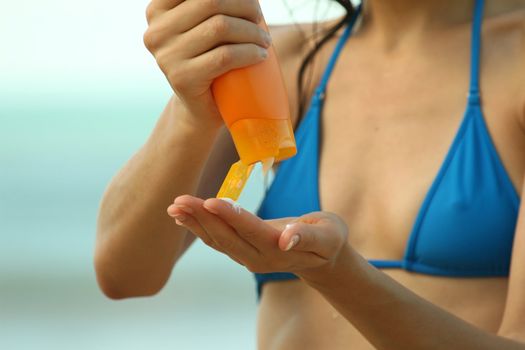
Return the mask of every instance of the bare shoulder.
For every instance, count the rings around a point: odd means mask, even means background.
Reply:
[[[280,64],[288,94],[290,103],[292,121],[294,125],[297,117],[298,96],[297,91],[297,83],[298,75],[301,64],[308,53],[312,48],[316,40],[335,22],[330,21],[318,23],[302,23],[282,25],[275,25],[268,27],[272,38],[274,48]],[[314,82],[317,78],[314,70]]]
[[[316,39],[330,28],[336,21],[324,21],[326,22],[312,23],[298,23],[282,25],[273,25],[269,26],[270,33],[272,36],[274,46],[280,59],[290,58],[294,57],[301,56],[307,52],[310,47],[314,44]]]
[[[273,45],[280,60],[293,58],[294,56],[298,56],[304,49],[305,43],[306,45],[305,35],[302,28],[292,24],[288,24],[286,25],[270,25],[269,28],[273,41]]]
[[[273,45],[280,64],[284,82],[286,86],[290,105],[290,111],[292,120],[292,124],[295,124],[297,118],[298,104],[297,78],[300,67],[308,46],[308,41],[304,27],[298,27],[292,23],[288,25],[276,25],[268,27],[273,41]]]

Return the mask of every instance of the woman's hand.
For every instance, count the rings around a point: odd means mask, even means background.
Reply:
[[[148,28],[144,35],[144,42],[149,51],[154,55],[159,66],[167,78],[174,91],[192,115],[202,116],[197,122],[202,128],[202,123],[206,122],[217,127],[221,125],[220,116],[213,99],[210,87],[214,79],[231,70],[258,63],[267,57],[267,49],[270,45],[270,35],[257,25],[263,17],[257,0],[232,0],[228,1],[212,0],[153,0],[148,7],[147,12]]]
[[[178,197],[168,209],[168,214],[176,219],[177,223],[184,226],[196,235],[207,245],[227,255],[253,272],[259,273],[280,272],[288,272],[299,273],[319,269],[324,271],[329,270],[335,265],[340,252],[347,241],[347,227],[341,219],[334,214],[322,212],[311,213],[297,218],[289,218],[265,221],[240,208],[236,208],[229,203],[219,199],[209,199],[205,200],[186,195]]]

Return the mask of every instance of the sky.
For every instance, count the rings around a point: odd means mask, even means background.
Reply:
[[[143,15],[148,1],[110,0],[92,0],[84,2],[65,0],[2,0],[0,6],[0,349],[27,350],[39,349],[68,350],[217,349],[217,343],[234,350],[254,348],[256,301],[254,278],[246,270],[199,242],[195,243],[174,271],[174,277],[157,297],[116,302],[107,300],[98,289],[93,268],[93,254],[99,201],[110,179],[146,140],[172,91],[141,40],[147,24]],[[311,20],[316,12],[319,19],[340,15],[337,6],[328,0],[319,0],[326,5],[315,11],[315,0],[287,0],[288,7],[280,0],[262,0],[263,10],[269,24]],[[240,199],[244,207],[253,211],[263,193],[262,178],[256,173]]]
[[[17,93],[21,92],[28,93],[45,90],[54,90],[62,88],[61,82],[67,82],[69,90],[90,89],[101,91],[108,84],[100,84],[100,77],[110,78],[105,83],[120,79],[130,78],[143,84],[156,84],[163,80],[153,59],[142,44],[142,35],[146,28],[144,11],[149,1],[109,0],[93,0],[86,2],[81,2],[66,0],[48,0],[44,1],[30,0],[4,0],[0,6],[0,70],[3,82],[0,82],[0,87]],[[261,5],[268,23],[288,23],[292,21],[310,21],[314,18],[330,18],[342,14],[338,5],[329,0],[310,0],[262,0]]]

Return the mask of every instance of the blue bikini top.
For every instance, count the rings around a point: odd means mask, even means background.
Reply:
[[[511,253],[520,200],[499,157],[484,121],[479,92],[479,64],[483,10],[483,0],[476,0],[472,29],[471,76],[466,112],[446,157],[425,198],[413,226],[404,255],[401,260],[369,260],[369,263],[379,268],[397,268],[419,273],[455,277],[473,277],[508,276]],[[337,45],[319,85],[316,90],[307,113],[296,131],[297,155],[281,164],[258,212],[259,216],[264,219],[301,216],[307,213],[321,210],[318,190],[319,124],[325,89],[340,52],[350,35],[360,9],[357,10]],[[293,279],[297,277],[289,273],[256,274],[259,294],[264,283],[269,281]]]

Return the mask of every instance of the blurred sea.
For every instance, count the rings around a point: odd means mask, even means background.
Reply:
[[[256,294],[253,277],[239,266],[200,243],[196,243],[180,262],[165,289],[156,297],[119,301],[108,301],[97,288],[92,262],[96,217],[100,198],[108,181],[147,137],[169,95],[158,89],[147,95],[121,91],[117,102],[111,94],[91,94],[85,99],[65,94],[32,96],[2,94],[0,106],[1,125],[0,134],[0,349],[79,349],[255,349]],[[247,208],[254,209],[262,193],[262,176],[258,172],[240,201]]]
[[[149,1],[95,0],[81,4],[65,0],[21,0],[2,3],[0,14],[0,203],[0,350],[74,350],[254,349],[257,305],[254,279],[247,271],[199,242],[195,243],[176,268],[167,286],[155,297],[110,302],[98,289],[92,263],[97,212],[100,199],[109,180],[146,139],[170,95],[170,90],[154,61],[141,44],[145,27],[144,10]],[[332,0],[263,0],[262,5],[268,23],[286,23],[339,16],[341,9]],[[240,201],[246,209],[255,210],[263,192],[263,181],[260,171],[254,174]]]

